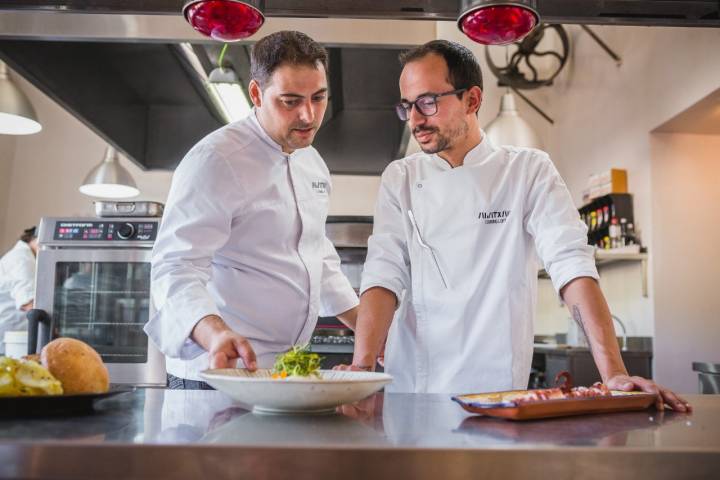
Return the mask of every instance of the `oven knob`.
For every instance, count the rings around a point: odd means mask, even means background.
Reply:
[[[118,227],[117,232],[117,236],[121,239],[128,239],[132,238],[135,233],[135,228],[131,223],[126,223]]]

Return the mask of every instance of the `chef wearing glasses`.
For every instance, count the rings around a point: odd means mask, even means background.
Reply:
[[[478,62],[466,47],[439,39],[402,54],[401,101],[396,107],[399,119],[407,121],[423,152],[392,162],[383,174],[361,287],[362,294],[355,337],[354,369],[372,369],[386,339],[385,368],[395,378],[388,391],[457,393],[526,389],[531,366],[537,278],[537,252],[556,289],[587,336],[602,379],[610,388],[659,393],[658,407],[667,402],[674,410],[687,411],[687,402],[649,380],[628,375],[619,351],[608,306],[599,287],[592,247],[587,244],[587,233],[565,185],[547,154],[535,149],[493,145],[479,128],[477,116],[482,100],[482,79]]]

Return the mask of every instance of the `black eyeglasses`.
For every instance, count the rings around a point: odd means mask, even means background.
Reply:
[[[402,101],[395,105],[396,113],[401,121],[407,121],[409,118],[410,112],[413,106],[414,105],[418,112],[425,116],[432,116],[436,114],[438,110],[437,101],[440,97],[459,94],[467,90],[467,88],[460,89],[437,94],[420,95],[414,102]]]

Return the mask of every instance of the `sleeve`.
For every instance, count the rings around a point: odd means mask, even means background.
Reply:
[[[403,176],[397,163],[391,163],[383,174],[375,212],[373,232],[368,241],[368,248],[367,257],[362,274],[361,293],[373,287],[382,287],[394,292],[399,303],[403,293],[410,285],[410,264],[406,236],[404,228],[406,222],[398,196],[401,186]]]
[[[12,273],[11,286],[11,295],[14,301],[16,309],[19,309],[34,299],[35,281],[35,259],[29,251],[27,255],[18,258],[13,261],[10,269]]]
[[[358,298],[349,281],[340,268],[340,259],[331,241],[326,237],[324,240],[324,253],[321,286],[321,303],[320,316],[335,316],[344,312],[358,305]]]
[[[543,153],[535,153],[538,158],[537,166],[530,178],[530,183],[525,208],[525,227],[534,240],[537,252],[557,292],[575,278],[586,277],[599,278],[594,259],[594,247],[587,244],[587,227],[580,219],[578,211],[574,204],[566,186],[549,157]]]
[[[211,277],[211,263],[214,253],[226,243],[230,235],[233,216],[239,185],[225,158],[203,148],[190,152],[175,172],[158,236],[153,249],[151,272],[151,294],[156,312],[145,327],[146,333],[164,354],[172,358],[193,359],[205,351],[188,337],[198,321],[208,315],[219,315],[218,307],[207,289],[207,284]]]

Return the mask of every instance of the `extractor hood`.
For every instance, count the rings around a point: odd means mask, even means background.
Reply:
[[[10,40],[0,40],[0,58],[142,168],[172,170],[195,143],[224,124],[220,111],[213,102],[197,69],[197,63],[207,74],[216,65],[220,45],[216,43],[191,45],[196,62],[188,58],[187,49],[178,44],[149,43]],[[389,162],[402,156],[407,144],[403,123],[398,120],[393,108],[398,96],[399,48],[328,47],[330,99],[325,119],[314,144],[326,161],[331,173],[371,175],[379,174]],[[249,81],[249,45],[231,44],[223,64],[232,66],[245,87]]]

